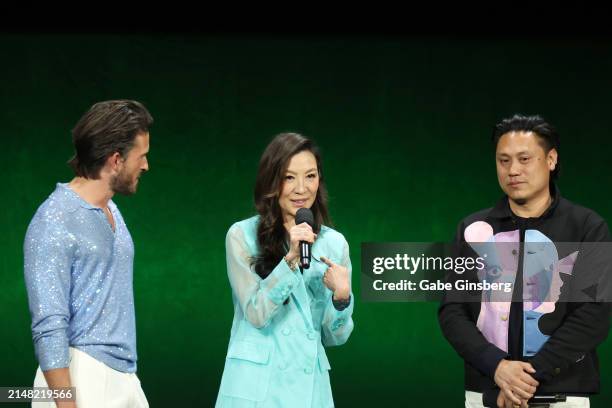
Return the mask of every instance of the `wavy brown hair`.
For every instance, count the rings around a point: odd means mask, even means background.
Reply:
[[[284,177],[290,161],[294,155],[303,151],[310,151],[316,159],[319,178],[319,185],[315,200],[311,208],[314,218],[313,232],[318,233],[322,224],[330,224],[328,209],[328,195],[323,176],[320,152],[314,142],[297,133],[280,133],[267,146],[260,160],[254,192],[254,198],[256,209],[260,216],[257,232],[257,239],[259,250],[258,255],[252,259],[257,274],[263,279],[267,277],[287,252],[285,244],[288,234],[283,224],[283,219],[279,201],[279,196],[283,185]]]
[[[75,153],[68,163],[72,168],[76,175],[90,179],[99,179],[101,170],[109,156],[118,151],[124,159],[133,146],[136,136],[141,132],[148,132],[153,123],[153,119],[146,107],[139,102],[131,100],[110,100],[96,103],[82,116],[72,131]]]

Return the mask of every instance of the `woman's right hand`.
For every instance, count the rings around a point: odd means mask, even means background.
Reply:
[[[313,244],[317,236],[313,231],[309,224],[304,222],[298,225],[293,226],[289,231],[290,244],[290,248],[286,256],[287,261],[291,262],[296,259],[298,259],[300,255],[300,251],[299,246],[300,241],[304,241]]]

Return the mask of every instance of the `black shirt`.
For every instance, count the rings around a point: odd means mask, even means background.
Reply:
[[[546,326],[552,328],[550,338],[532,358],[523,357],[522,250],[520,256],[510,311],[508,333],[508,351],[502,350],[487,340],[476,326],[481,307],[479,303],[463,303],[444,299],[439,308],[438,317],[443,334],[465,362],[465,390],[485,393],[485,405],[494,406],[499,391],[493,380],[496,367],[502,359],[530,361],[536,371],[535,377],[540,383],[536,394],[559,393],[570,395],[583,395],[599,392],[599,364],[595,349],[607,336],[610,324],[610,303],[557,303],[554,312],[547,315]],[[459,225],[456,237],[457,244],[464,243],[464,230],[475,221],[484,221],[492,226],[494,233],[518,230],[523,242],[526,230],[537,230],[555,242],[606,242],[611,240],[606,222],[593,211],[575,204],[563,198],[555,186],[551,185],[552,203],[542,216],[535,218],[521,218],[512,213],[507,197],[503,197],[495,207],[480,211],[465,218]]]

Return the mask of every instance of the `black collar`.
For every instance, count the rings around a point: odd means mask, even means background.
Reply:
[[[509,205],[509,201],[507,195],[504,195],[497,203],[494,207],[489,214],[491,217],[501,219],[507,218],[511,218],[516,219],[520,217],[513,213]],[[530,220],[538,220],[547,218],[551,216],[554,212],[559,203],[561,197],[559,189],[555,184],[551,182],[550,185],[550,192],[552,199],[552,203],[542,215],[538,217],[530,218]]]

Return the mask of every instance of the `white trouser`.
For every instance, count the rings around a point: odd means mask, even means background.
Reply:
[[[551,408],[590,408],[590,403],[589,398],[585,397],[576,397],[568,396],[566,402],[561,402],[549,404]],[[466,391],[465,396],[465,408],[483,408],[482,393],[479,393],[470,391]]]
[[[70,364],[69,369],[72,385],[75,389],[77,408],[149,408],[148,402],[142,390],[138,377],[133,373],[124,373],[111,368],[87,354],[77,349],[70,347]],[[46,381],[39,366],[34,382],[34,387],[47,387]],[[32,408],[56,408],[55,402],[32,402]]]

